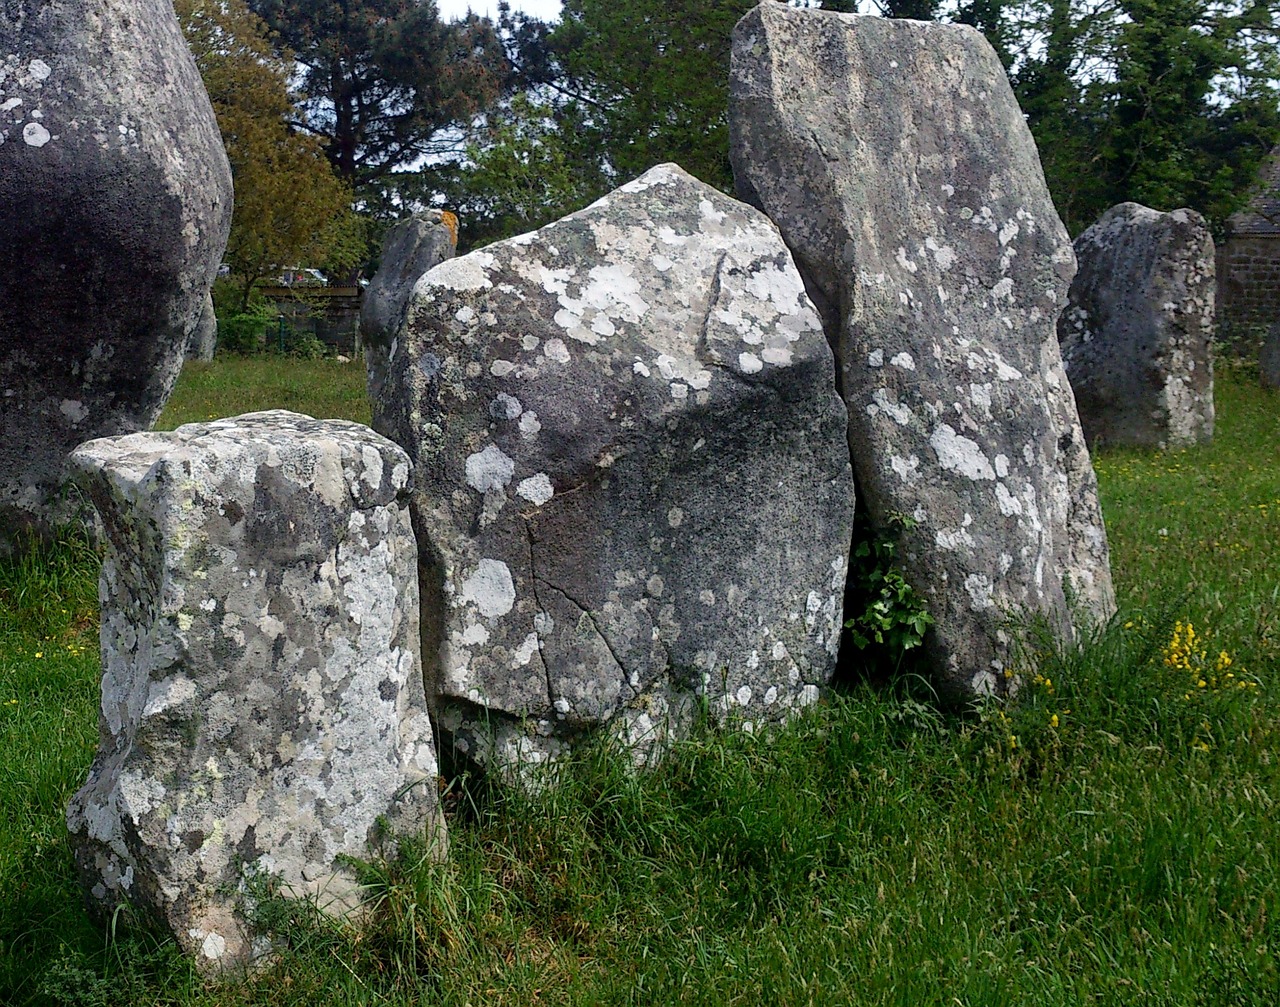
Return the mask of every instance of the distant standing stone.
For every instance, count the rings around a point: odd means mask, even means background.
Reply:
[[[196,326],[192,332],[188,349],[187,358],[204,362],[213,361],[216,349],[218,324],[212,296],[207,294],[202,311]]]
[[[1215,248],[1210,232],[1202,216],[1189,208],[1162,213],[1131,201],[1111,208],[1074,242],[1079,269],[1070,289],[1068,305],[1058,324],[1063,357],[1090,445],[1174,448],[1211,441],[1214,427],[1212,347],[1215,285]]]
[[[385,237],[379,267],[365,291],[361,302],[360,329],[364,347],[370,399],[376,402],[383,394],[390,346],[415,284],[427,271],[455,255],[457,243],[457,218],[452,212],[438,210],[428,210],[401,221],[390,228]]]
[[[739,195],[768,212],[791,249],[836,350],[858,488],[874,526],[884,529],[896,513],[913,519],[897,550],[905,578],[924,596],[936,623],[924,641],[938,686],[957,700],[999,690],[1017,667],[1008,616],[1037,616],[1069,636],[1074,615],[1105,621],[1114,609],[1107,543],[1094,475],[1060,358],[1054,325],[1074,268],[1072,249],[1046,188],[1034,144],[998,58],[980,33],[970,27],[803,10],[768,1],[749,12],[734,29],[731,70],[731,153]]]
[[[1269,327],[1260,350],[1259,362],[1261,381],[1264,388],[1275,390],[1280,390],[1280,322]]]
[[[843,409],[835,392],[832,354],[789,254],[769,220],[671,165],[661,165],[581,211],[540,229],[443,263],[420,280],[392,345],[387,393],[375,405],[374,425],[407,447],[418,468],[414,502],[425,589],[440,618],[425,629],[438,724],[467,758],[508,772],[553,758],[602,725],[629,743],[638,761],[694,723],[701,694],[713,718],[753,729],[780,722],[815,700],[834,670],[854,506]]]
[[[231,174],[208,98],[168,0],[83,0],[74,3],[13,0],[0,5],[0,324],[0,554],[25,530],[44,533],[74,512],[58,498],[68,452],[84,439],[145,429],[153,423],[173,386],[227,240],[232,204]]]
[[[75,859],[91,904],[105,915],[126,899],[152,912],[203,968],[243,966],[265,948],[243,913],[255,878],[274,878],[285,895],[311,895],[326,912],[345,913],[358,906],[361,888],[342,857],[367,857],[385,822],[394,833],[433,834],[441,856],[445,834],[437,798],[437,763],[424,697],[420,653],[416,547],[407,504],[411,468],[405,453],[364,426],[278,411],[88,442],[71,455],[78,482],[96,506],[108,537],[101,580],[103,676],[99,749],[86,782],[67,810]]]

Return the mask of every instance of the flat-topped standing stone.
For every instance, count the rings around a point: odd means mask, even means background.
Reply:
[[[1090,446],[1183,447],[1212,440],[1214,423],[1212,346],[1215,284],[1215,251],[1210,232],[1202,216],[1189,208],[1162,213],[1136,203],[1122,203],[1110,209],[1074,242],[1079,269],[1070,287],[1067,307],[1058,322],[1061,351]]]
[[[346,913],[359,902],[359,886],[342,857],[367,857],[384,821],[395,833],[431,830],[443,855],[444,826],[438,810],[437,767],[421,674],[415,544],[408,511],[409,460],[398,447],[359,425],[276,411],[180,427],[177,431],[94,440],[76,450],[70,461],[106,528],[107,550],[101,579],[103,679],[99,753],[67,812],[74,853],[91,904],[106,912],[125,899],[154,913],[203,967],[243,966],[264,948],[245,922],[239,894],[254,875],[274,876],[288,893],[312,895],[326,912]]]
[[[852,522],[852,482],[831,353],[789,254],[770,221],[669,164],[652,170],[586,209],[536,231],[445,262],[420,279],[393,347],[387,393],[375,406],[374,425],[408,448],[418,472],[414,501],[426,596],[442,598],[439,622],[426,628],[424,654],[437,653],[436,718],[465,755],[504,769],[554,756],[586,729],[609,723],[646,758],[647,746],[694,720],[696,692],[705,692],[713,716],[763,726],[814,700],[833,671]]]
[[[379,267],[366,289],[361,303],[360,330],[364,346],[369,396],[375,402],[381,398],[386,380],[390,347],[415,284],[427,271],[455,255],[457,243],[457,217],[448,211],[428,210],[401,221],[389,229],[385,237]]]
[[[1073,600],[1089,618],[1106,619],[1114,608],[1106,538],[1093,473],[1053,330],[1074,265],[1071,246],[1046,189],[1035,148],[997,57],[980,34],[968,27],[801,10],[768,1],[749,12],[734,29],[731,78],[731,152],[739,193],[777,223],[823,316],[838,362],[859,491],[875,526],[883,528],[894,513],[914,517],[897,550],[905,577],[925,596],[936,623],[924,642],[938,684],[956,699],[993,690],[1009,669],[1010,641],[1002,623],[1010,613],[1031,613],[1069,632]]]
[[[168,0],[10,0],[0,6],[0,327],[0,553],[26,528],[42,533],[71,516],[72,509],[57,499],[69,451],[88,438],[136,431],[152,425],[172,388],[227,240],[232,204],[231,176],[219,132],[200,78]]]

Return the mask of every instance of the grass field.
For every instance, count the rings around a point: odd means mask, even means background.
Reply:
[[[157,429],[172,429],[184,423],[195,422],[269,408],[290,410],[321,418],[339,418],[369,424],[370,409],[365,387],[365,370],[362,360],[340,363],[333,359],[303,360],[284,357],[246,357],[227,355],[208,363],[187,362],[177,386],[156,425]]]
[[[704,731],[648,776],[632,778],[608,752],[587,752],[566,771],[564,785],[541,795],[465,790],[451,806],[452,864],[433,868],[409,851],[403,862],[368,867],[374,917],[358,932],[311,920],[303,907],[273,906],[272,924],[288,948],[272,970],[241,987],[207,986],[166,946],[120,921],[112,940],[85,918],[73,877],[62,815],[96,745],[97,671],[93,556],[74,543],[0,567],[0,945],[0,1003],[106,1005],[496,1004],[1259,1005],[1280,1003],[1280,683],[1280,399],[1227,372],[1217,386],[1219,433],[1212,446],[1163,455],[1109,454],[1096,459],[1122,612],[1110,628],[1080,650],[1028,656],[1034,678],[1015,705],[942,714],[913,680],[836,691],[791,729],[770,740]],[[276,405],[319,414],[367,418],[356,367],[288,362],[274,375],[259,362],[221,361],[185,373],[163,424]]]

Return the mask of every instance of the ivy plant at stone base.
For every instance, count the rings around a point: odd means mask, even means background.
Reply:
[[[921,645],[924,634],[934,620],[927,610],[924,600],[904,578],[894,562],[898,538],[901,532],[911,529],[916,523],[908,515],[892,514],[884,531],[873,532],[862,515],[854,522],[858,541],[852,553],[846,611],[854,613],[845,623],[851,642],[860,650],[873,649],[879,657],[896,668],[905,652]]]

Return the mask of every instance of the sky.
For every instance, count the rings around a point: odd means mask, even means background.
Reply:
[[[497,18],[497,0],[437,0],[437,5],[440,15],[446,19],[463,17],[469,7],[475,13]],[[558,18],[561,5],[560,0],[511,0],[512,7],[544,20],[552,20]]]

